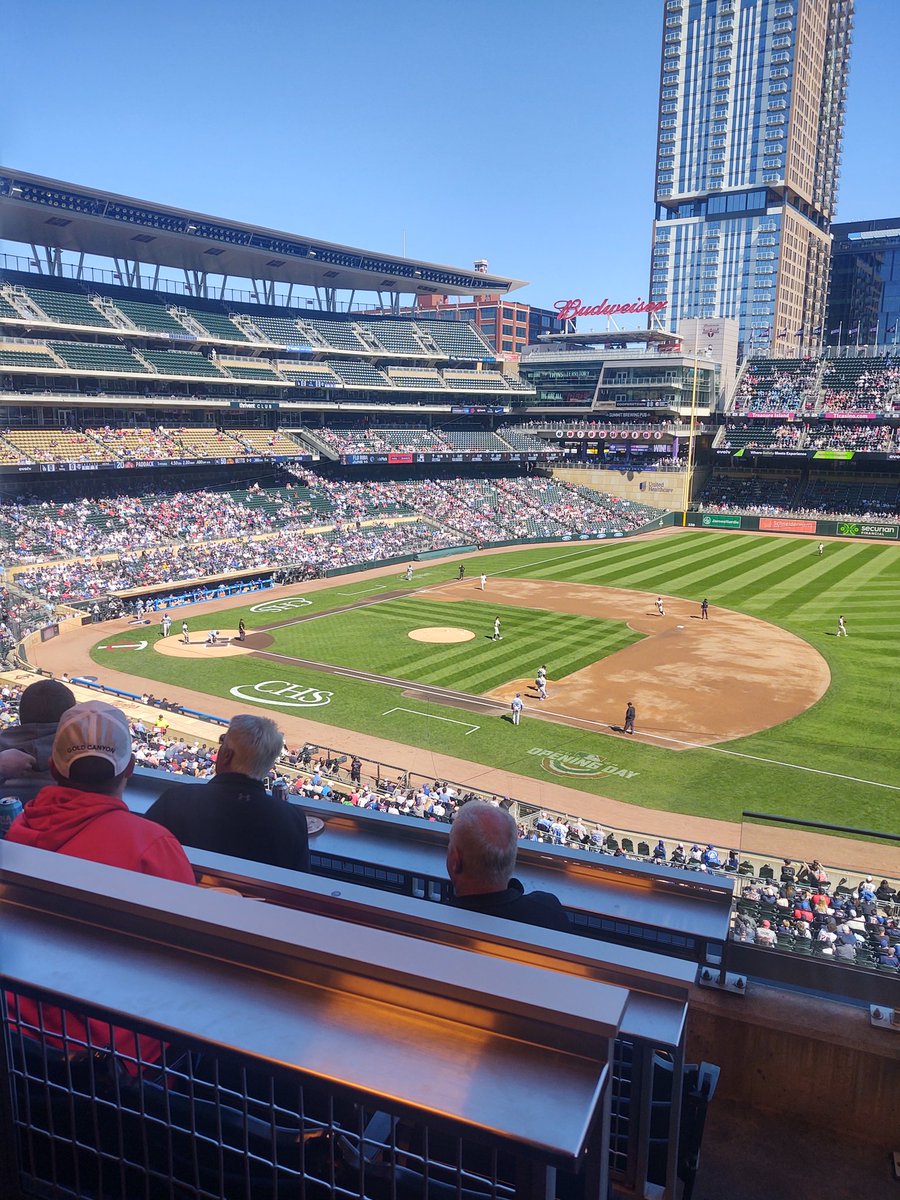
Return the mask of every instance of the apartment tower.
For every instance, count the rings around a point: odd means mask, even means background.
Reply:
[[[650,298],[667,301],[666,321],[674,331],[684,318],[736,318],[742,352],[794,356],[819,348],[825,331],[831,240],[840,159],[854,0],[664,0],[664,11]]]

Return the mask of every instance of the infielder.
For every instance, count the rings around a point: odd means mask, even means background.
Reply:
[[[656,598],[656,605],[659,615],[665,617],[664,601],[661,595]]]
[[[494,623],[494,629],[491,641],[503,640],[500,631],[501,622],[499,617],[496,617]]]
[[[545,677],[539,674],[535,681],[535,685],[538,695],[538,699],[542,701],[547,698],[546,683]]]
[[[480,574],[480,590],[485,591],[486,587],[486,581],[487,577],[485,573]]]
[[[520,723],[521,716],[524,706],[520,693],[517,692],[511,703],[512,723],[517,727]]]

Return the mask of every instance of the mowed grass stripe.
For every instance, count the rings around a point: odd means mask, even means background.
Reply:
[[[794,603],[787,603],[787,597],[779,597],[779,607],[788,615],[802,619],[826,612],[831,613],[835,621],[843,608],[854,607],[857,612],[865,608],[867,590],[871,582],[889,568],[888,562],[865,552],[870,548],[862,545],[843,548],[839,561],[832,555],[833,566],[816,580],[812,595],[803,596],[803,589],[798,583],[789,594]],[[885,547],[876,547],[883,551]]]
[[[552,649],[555,677],[571,673],[639,638],[622,623],[531,609],[514,608],[461,601],[451,606],[429,599],[412,597],[388,601],[277,630],[274,648],[278,653],[398,678],[476,693],[490,690],[509,680],[533,675]],[[424,643],[411,640],[408,635],[412,629],[450,625],[474,631],[477,637],[462,643]],[[493,620],[500,615],[503,641],[492,642]]]
[[[746,538],[740,540],[748,544],[719,551],[714,570],[710,575],[687,569],[682,579],[682,585],[695,590],[702,590],[706,594],[714,593],[718,600],[724,594],[728,596],[727,608],[743,607],[743,599],[764,595],[771,580],[795,572],[798,560],[798,547],[791,543],[772,546],[765,540]]]

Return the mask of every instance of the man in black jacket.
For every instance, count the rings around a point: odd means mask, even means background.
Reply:
[[[145,815],[170,830],[184,845],[295,870],[309,870],[308,832],[305,814],[299,806],[267,794],[263,781],[283,750],[283,735],[272,720],[251,713],[233,717],[219,747],[214,778],[204,785],[179,784],[164,790]]]
[[[471,801],[458,810],[451,829],[447,858],[447,871],[456,893],[450,902],[454,906],[564,932],[571,932],[568,916],[556,896],[546,892],[525,893],[522,884],[512,876],[517,854],[518,833],[515,821],[508,811],[482,801]]]

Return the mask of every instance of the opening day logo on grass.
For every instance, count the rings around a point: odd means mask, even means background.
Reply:
[[[334,696],[334,692],[307,687],[281,680],[260,681],[254,685],[239,685],[231,688],[229,693],[241,699],[264,705],[275,705],[289,707],[316,707],[328,705]]]
[[[301,597],[290,597],[280,600],[270,600],[250,607],[250,612],[272,613],[276,613],[311,605],[311,601]]]
[[[624,769],[593,754],[563,753],[536,747],[529,749],[528,754],[542,757],[541,767],[549,772],[559,775],[573,777],[591,777],[603,775],[613,775],[626,779],[634,779],[640,772]]]

